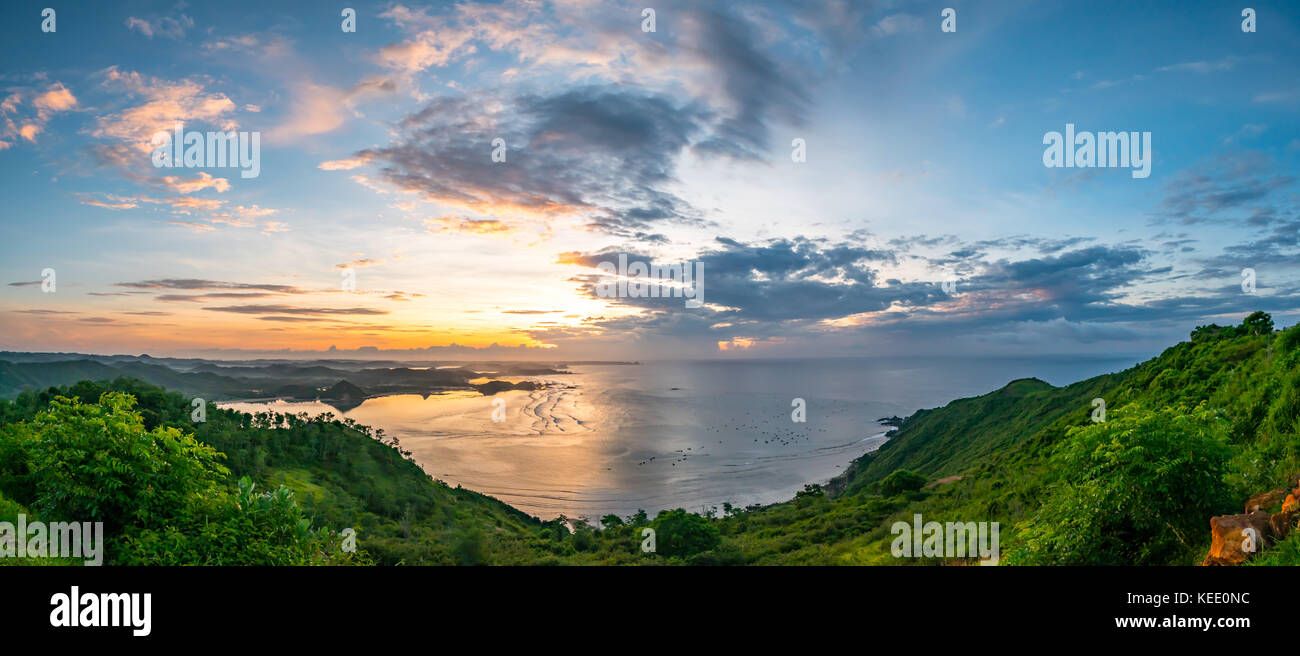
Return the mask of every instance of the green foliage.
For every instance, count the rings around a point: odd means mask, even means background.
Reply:
[[[808,485],[787,503],[741,509],[725,503],[723,518],[673,511],[602,517],[599,530],[583,519],[539,521],[491,498],[430,479],[393,438],[340,417],[231,412],[208,406],[206,423],[191,424],[189,398],[128,377],[40,390],[37,380],[19,379],[16,399],[0,402],[0,518],[19,509],[52,521],[100,518],[116,527],[108,537],[111,564],[900,564],[889,553],[890,525],[918,513],[937,521],[996,521],[1002,524],[1003,563],[1188,563],[1208,547],[1208,516],[1235,509],[1250,495],[1279,486],[1300,468],[1300,327],[1274,334],[1271,316],[1255,312],[1236,327],[1198,326],[1190,340],[1128,370],[1058,388],[1036,379],[1016,380],[998,391],[912,414],[878,451],[860,458],[826,486]],[[1256,559],[1257,564],[1300,563],[1300,538],[1293,537]],[[1101,397],[1112,410],[1105,424],[1092,424],[1090,400]],[[359,553],[343,554],[339,548],[343,527],[357,530]],[[657,554],[641,551],[643,528],[656,529]],[[0,363],[0,377],[31,374]],[[60,375],[75,376],[82,362]]]
[[[1226,442],[1228,422],[1203,407],[1187,412],[1171,408],[1153,412],[1134,404],[1111,413],[1109,421],[1071,430],[1051,460],[1059,479],[1051,488],[1042,507],[1020,532],[1025,547],[1015,553],[1012,561],[1030,564],[1079,565],[1161,564],[1193,559],[1209,516],[1229,511],[1233,506],[1224,477],[1230,452]]]
[[[1208,516],[1237,510],[1248,496],[1283,485],[1300,466],[1300,326],[1273,335],[1270,317],[1260,314],[1231,328],[1213,327],[1195,332],[1194,338],[1128,370],[1057,387],[1032,379],[1015,381],[995,392],[914,413],[879,451],[858,459],[827,486],[832,496],[813,506],[794,502],[749,509],[726,518],[720,527],[725,539],[739,545],[747,562],[770,564],[826,563],[845,564],[900,564],[889,555],[890,523],[910,520],[914,512],[941,521],[1000,521],[1004,563],[1080,559],[1079,553],[1102,554],[1116,562],[1189,563],[1203,555],[1209,545]],[[1163,502],[1157,497],[1152,511],[1175,527],[1158,526],[1128,505],[1116,506],[1131,532],[1124,545],[1109,545],[1106,537],[1086,532],[1102,520],[1079,515],[1081,541],[1071,547],[1060,528],[1066,517],[1084,512],[1078,500],[1056,493],[1073,485],[1101,494],[1104,480],[1064,479],[1060,447],[1091,426],[1091,400],[1100,397],[1114,410],[1102,432],[1127,422],[1125,406],[1132,404],[1157,417],[1149,421],[1180,430],[1203,421],[1208,463],[1224,458],[1221,477],[1194,490],[1174,481],[1190,476],[1175,437],[1170,437],[1162,456],[1145,461],[1131,453],[1133,472],[1148,471],[1145,484],[1173,486]],[[901,468],[934,480],[936,486],[882,500],[880,482]],[[1057,512],[1053,520],[1038,524],[1040,510]],[[1119,504],[1119,492],[1106,499]]]
[[[118,379],[110,383],[82,382],[67,388],[24,392],[13,402],[0,401],[0,494],[25,502],[56,520],[105,521],[108,562],[140,564],[345,564],[384,563],[531,562],[534,556],[526,544],[540,523],[490,498],[432,481],[392,443],[381,442],[377,432],[326,416],[319,418],[241,414],[208,406],[207,423],[191,424],[189,399],[133,379]],[[342,552],[341,529],[354,528],[360,537],[356,553]],[[227,467],[248,479],[240,485],[230,478]],[[256,491],[255,479],[269,484],[269,492]],[[474,539],[473,530],[501,539]]]
[[[1247,316],[1239,326],[1233,327],[1225,327],[1214,324],[1195,327],[1190,336],[1193,343],[1202,343],[1214,340],[1249,335],[1271,335],[1275,327],[1270,314],[1260,311],[1256,311]]]
[[[892,496],[905,492],[920,490],[927,481],[926,477],[906,469],[899,469],[886,476],[879,484],[880,492],[885,496]]]
[[[1300,566],[1300,531],[1293,530],[1291,535],[1249,561],[1245,564],[1252,566],[1284,566],[1291,567]]]
[[[0,489],[7,495],[26,495],[35,514],[55,521],[104,522],[108,562],[116,564],[264,564],[287,565],[357,560],[324,546],[332,536],[315,532],[287,488],[264,494],[254,494],[254,485],[246,476],[233,491],[227,481],[229,471],[216,461],[222,454],[176,428],[160,426],[147,429],[131,395],[105,391],[93,405],[58,395],[29,421],[6,425],[0,435],[6,455]]]
[[[6,479],[12,480],[18,489],[35,491],[30,507],[43,516],[77,518],[81,521],[103,521],[107,531],[116,531],[127,525],[160,525],[197,510],[219,490],[228,470],[217,462],[218,452],[176,429],[159,426],[147,431],[139,414],[132,411],[136,401],[130,396],[114,392],[104,394],[95,405],[56,396],[46,411],[38,414],[31,423],[8,426],[6,440],[21,457],[8,462]]]
[[[715,548],[720,542],[720,533],[710,520],[702,516],[689,513],[680,509],[659,512],[652,525],[655,531],[657,552],[665,556],[686,558]]]
[[[1273,332],[1274,326],[1271,316],[1267,313],[1260,311],[1256,311],[1249,315],[1240,326],[1246,334],[1255,335],[1268,335]]]

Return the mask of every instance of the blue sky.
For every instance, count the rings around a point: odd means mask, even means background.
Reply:
[[[1253,3],[1258,31],[1242,32],[1241,6],[1218,3],[889,2],[604,3],[571,2],[397,3],[120,3],[56,8],[56,32],[41,32],[43,2],[12,4],[0,50],[0,172],[6,200],[0,294],[3,349],[182,354],[249,354],[369,347],[431,357],[608,358],[1151,352],[1209,321],[1234,322],[1255,308],[1294,322],[1300,161],[1300,8],[1284,3]],[[190,129],[260,132],[261,175],[243,180],[236,169],[158,169],[151,165],[146,139],[179,119]],[[679,299],[599,298],[595,265],[620,253],[651,262],[703,261],[707,306],[685,309]],[[1046,168],[1043,137],[1072,123],[1081,131],[1151,132],[1151,176],[1134,180],[1126,169]],[[340,30],[344,5],[357,11],[356,33]],[[491,161],[492,139],[506,140],[506,162]],[[1241,289],[1243,268],[1257,271],[1254,294]],[[956,10],[956,32],[939,29],[947,6]],[[792,139],[806,142],[806,162],[791,161]],[[38,284],[46,267],[58,274],[53,294]],[[655,9],[656,31],[641,30],[646,6]]]

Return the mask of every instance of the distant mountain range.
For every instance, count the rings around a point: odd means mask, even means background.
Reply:
[[[488,395],[504,390],[536,386],[526,381],[516,384],[498,380],[480,381],[495,376],[565,375],[565,369],[531,363],[480,363],[472,369],[461,363],[434,364],[417,368],[400,363],[382,363],[355,361],[259,361],[223,362],[197,359],[153,358],[149,356],[102,356],[81,354],[0,352],[0,398],[13,398],[24,391],[71,384],[83,380],[109,381],[121,377],[134,378],[208,400],[271,398],[316,399],[356,403],[370,396],[401,393],[427,394],[456,389],[476,389]]]

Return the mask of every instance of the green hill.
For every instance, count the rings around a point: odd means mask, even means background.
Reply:
[[[1057,387],[1036,379],[1019,379],[992,393],[913,413],[880,450],[858,459],[825,488],[811,484],[788,502],[700,516],[678,510],[601,518],[601,529],[581,521],[539,521],[487,496],[433,481],[392,438],[332,415],[310,418],[265,413],[254,416],[208,407],[206,422],[192,422],[189,398],[128,377],[23,392],[12,402],[0,400],[0,511],[27,510],[49,520],[107,517],[117,524],[110,563],[448,564],[967,564],[970,557],[927,557],[903,561],[891,555],[892,524],[902,521],[999,522],[1002,562],[1010,564],[1192,564],[1210,548],[1209,517],[1241,512],[1245,500],[1259,493],[1294,486],[1300,469],[1300,327],[1275,332],[1268,314],[1254,313],[1237,327],[1200,326],[1183,342],[1128,370]],[[1254,560],[1259,565],[1300,565],[1300,537],[1292,535]],[[104,376],[94,363],[57,363],[64,375]],[[0,363],[5,384],[35,386],[14,364]],[[356,529],[358,554],[339,553],[344,528]],[[657,532],[657,551],[642,551],[645,528]],[[172,495],[185,503],[156,504],[155,494]],[[1103,419],[1093,399],[1104,400]]]
[[[74,514],[63,501],[72,489],[144,488],[135,481],[114,486],[111,479],[153,469],[147,461],[100,470],[65,462],[86,453],[110,453],[122,440],[97,429],[83,430],[76,426],[103,424],[110,417],[139,417],[140,429],[123,428],[130,441],[149,443],[148,432],[175,426],[221,454],[215,462],[229,470],[229,475],[212,474],[212,489],[199,495],[214,504],[246,493],[237,480],[248,477],[255,491],[285,489],[300,515],[313,532],[301,542],[313,553],[339,553],[342,529],[354,528],[360,559],[354,562],[385,564],[504,564],[546,562],[553,551],[564,554],[563,536],[548,548],[537,548],[557,533],[558,524],[542,522],[489,497],[433,480],[403,453],[396,441],[370,429],[329,415],[308,420],[291,415],[249,415],[208,406],[204,423],[191,422],[191,399],[137,380],[119,378],[108,383],[81,382],[61,389],[22,393],[13,403],[0,400],[0,495],[54,520],[115,516],[94,499]],[[153,522],[128,514],[113,537],[109,562],[240,564],[244,557],[197,540],[186,527],[190,517],[176,511]],[[131,411],[108,405],[59,406],[54,399],[59,395],[92,403],[109,393],[129,394],[135,401]],[[287,560],[253,560],[262,563],[309,564],[319,559],[286,556]],[[163,550],[160,544],[189,544],[185,550]],[[106,455],[94,457],[93,463],[108,463]],[[153,490],[164,487],[164,482],[152,481]],[[140,457],[133,449],[123,459]],[[181,447],[167,447],[160,457]],[[60,464],[72,468],[60,474]]]
[[[178,372],[166,366],[136,362],[124,362],[112,365],[87,359],[16,363],[0,360],[0,398],[12,398],[25,391],[68,385],[85,380],[108,381],[124,375],[181,392],[219,397],[228,397],[246,394],[249,385],[237,379],[209,372],[189,373]]]
[[[724,535],[744,554],[747,563],[899,563],[890,554],[890,525],[918,514],[940,521],[998,521],[1002,526],[1002,551],[1014,562],[1116,563],[1155,562],[1175,564],[1196,563],[1209,547],[1209,516],[1241,512],[1243,501],[1259,492],[1294,484],[1300,461],[1300,326],[1276,333],[1268,316],[1257,312],[1237,327],[1197,327],[1192,338],[1133,368],[1057,388],[1035,379],[1018,380],[995,392],[912,414],[881,450],[858,459],[822,493],[813,486],[802,499],[733,515],[719,522]],[[897,472],[916,472],[918,483],[900,491],[886,488],[886,479]],[[1109,535],[1125,534],[1133,549],[1119,547],[1104,535],[1087,536],[1103,524]],[[1105,424],[1092,421],[1094,398],[1104,399],[1108,414]],[[1064,546],[1066,533],[1083,535],[1081,543]],[[1145,515],[1162,517],[1160,528],[1146,526]],[[1123,490],[1107,489],[1110,480],[1129,486]],[[1208,459],[1189,464],[1203,447]]]

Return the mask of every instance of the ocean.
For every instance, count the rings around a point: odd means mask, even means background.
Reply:
[[[737,506],[785,501],[809,483],[823,483],[844,470],[851,460],[878,447],[887,438],[877,419],[944,405],[953,399],[988,393],[1017,378],[1037,377],[1057,386],[1129,367],[1143,359],[1137,356],[1103,359],[1073,357],[980,359],[939,357],[645,362],[640,364],[586,364],[567,367],[573,373],[530,378],[550,385],[538,391],[511,390],[489,398],[466,390],[426,396],[410,394],[372,398],[345,413],[320,402],[223,403],[219,405],[249,412],[266,411],[341,414],[395,436],[431,477],[489,495],[545,520],[563,515],[595,521],[609,512],[625,517],[641,509],[650,513],[678,507],[699,512],[728,503]],[[801,404],[805,421],[795,421]]]

